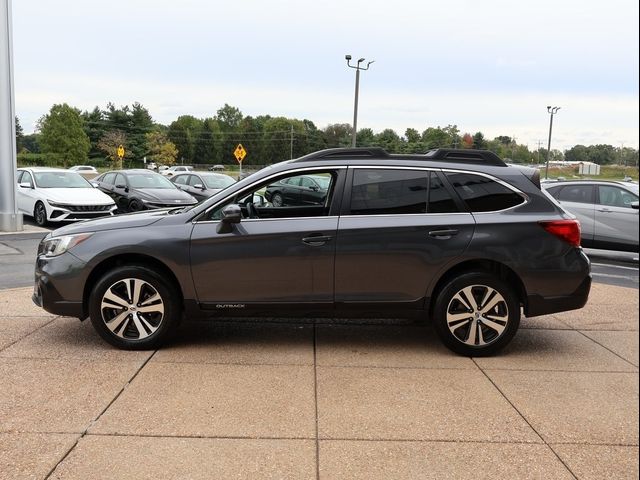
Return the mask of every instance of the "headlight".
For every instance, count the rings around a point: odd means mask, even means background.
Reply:
[[[60,208],[68,208],[68,205],[63,204],[51,201],[52,200],[47,200],[47,202],[50,206]]]
[[[41,254],[50,257],[58,256],[64,253],[68,250],[89,238],[94,233],[84,233],[80,234],[61,236],[43,240],[38,249],[38,254]]]

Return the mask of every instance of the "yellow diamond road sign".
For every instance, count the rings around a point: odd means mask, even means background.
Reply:
[[[117,156],[121,159],[124,157],[125,153],[124,147],[121,145],[119,145],[117,149]]]
[[[238,144],[236,148],[233,153],[236,159],[239,163],[241,163],[245,157],[247,153],[242,144]]]

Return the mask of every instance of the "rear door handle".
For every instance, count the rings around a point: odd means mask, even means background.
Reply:
[[[327,242],[332,240],[332,236],[319,234],[317,235],[311,235],[302,239],[302,242],[308,245],[313,246],[322,246]]]
[[[442,239],[446,239],[450,238],[458,233],[458,229],[445,229],[441,230],[437,230],[429,231],[429,236],[436,238]]]
[[[610,213],[613,211],[607,208],[603,208],[601,209],[596,210],[599,212]]]

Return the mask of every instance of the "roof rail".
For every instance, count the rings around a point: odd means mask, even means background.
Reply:
[[[441,148],[429,150],[424,156],[431,160],[437,160],[467,163],[479,163],[496,166],[507,166],[505,162],[497,155],[495,153],[488,150],[462,149],[448,149]]]
[[[294,162],[300,162],[323,159],[334,159],[349,158],[353,159],[360,158],[389,158],[390,156],[388,152],[382,148],[378,147],[362,147],[358,148],[331,148],[311,153],[294,160]]]

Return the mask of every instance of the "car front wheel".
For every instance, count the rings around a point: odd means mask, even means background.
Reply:
[[[38,201],[34,208],[34,213],[33,218],[37,225],[42,227],[46,226],[48,220],[47,217],[47,213],[46,208],[42,202]]]
[[[513,291],[502,281],[491,275],[483,273],[467,273],[453,279],[444,286],[437,298],[434,310],[434,326],[444,344],[454,352],[467,356],[487,356],[495,353],[506,346],[513,338],[519,326],[520,318],[520,305]]]
[[[104,340],[121,349],[138,350],[158,348],[178,322],[181,311],[180,295],[172,284],[155,271],[144,266],[126,266],[111,270],[97,282],[90,296],[89,307],[91,321],[95,329]]]

